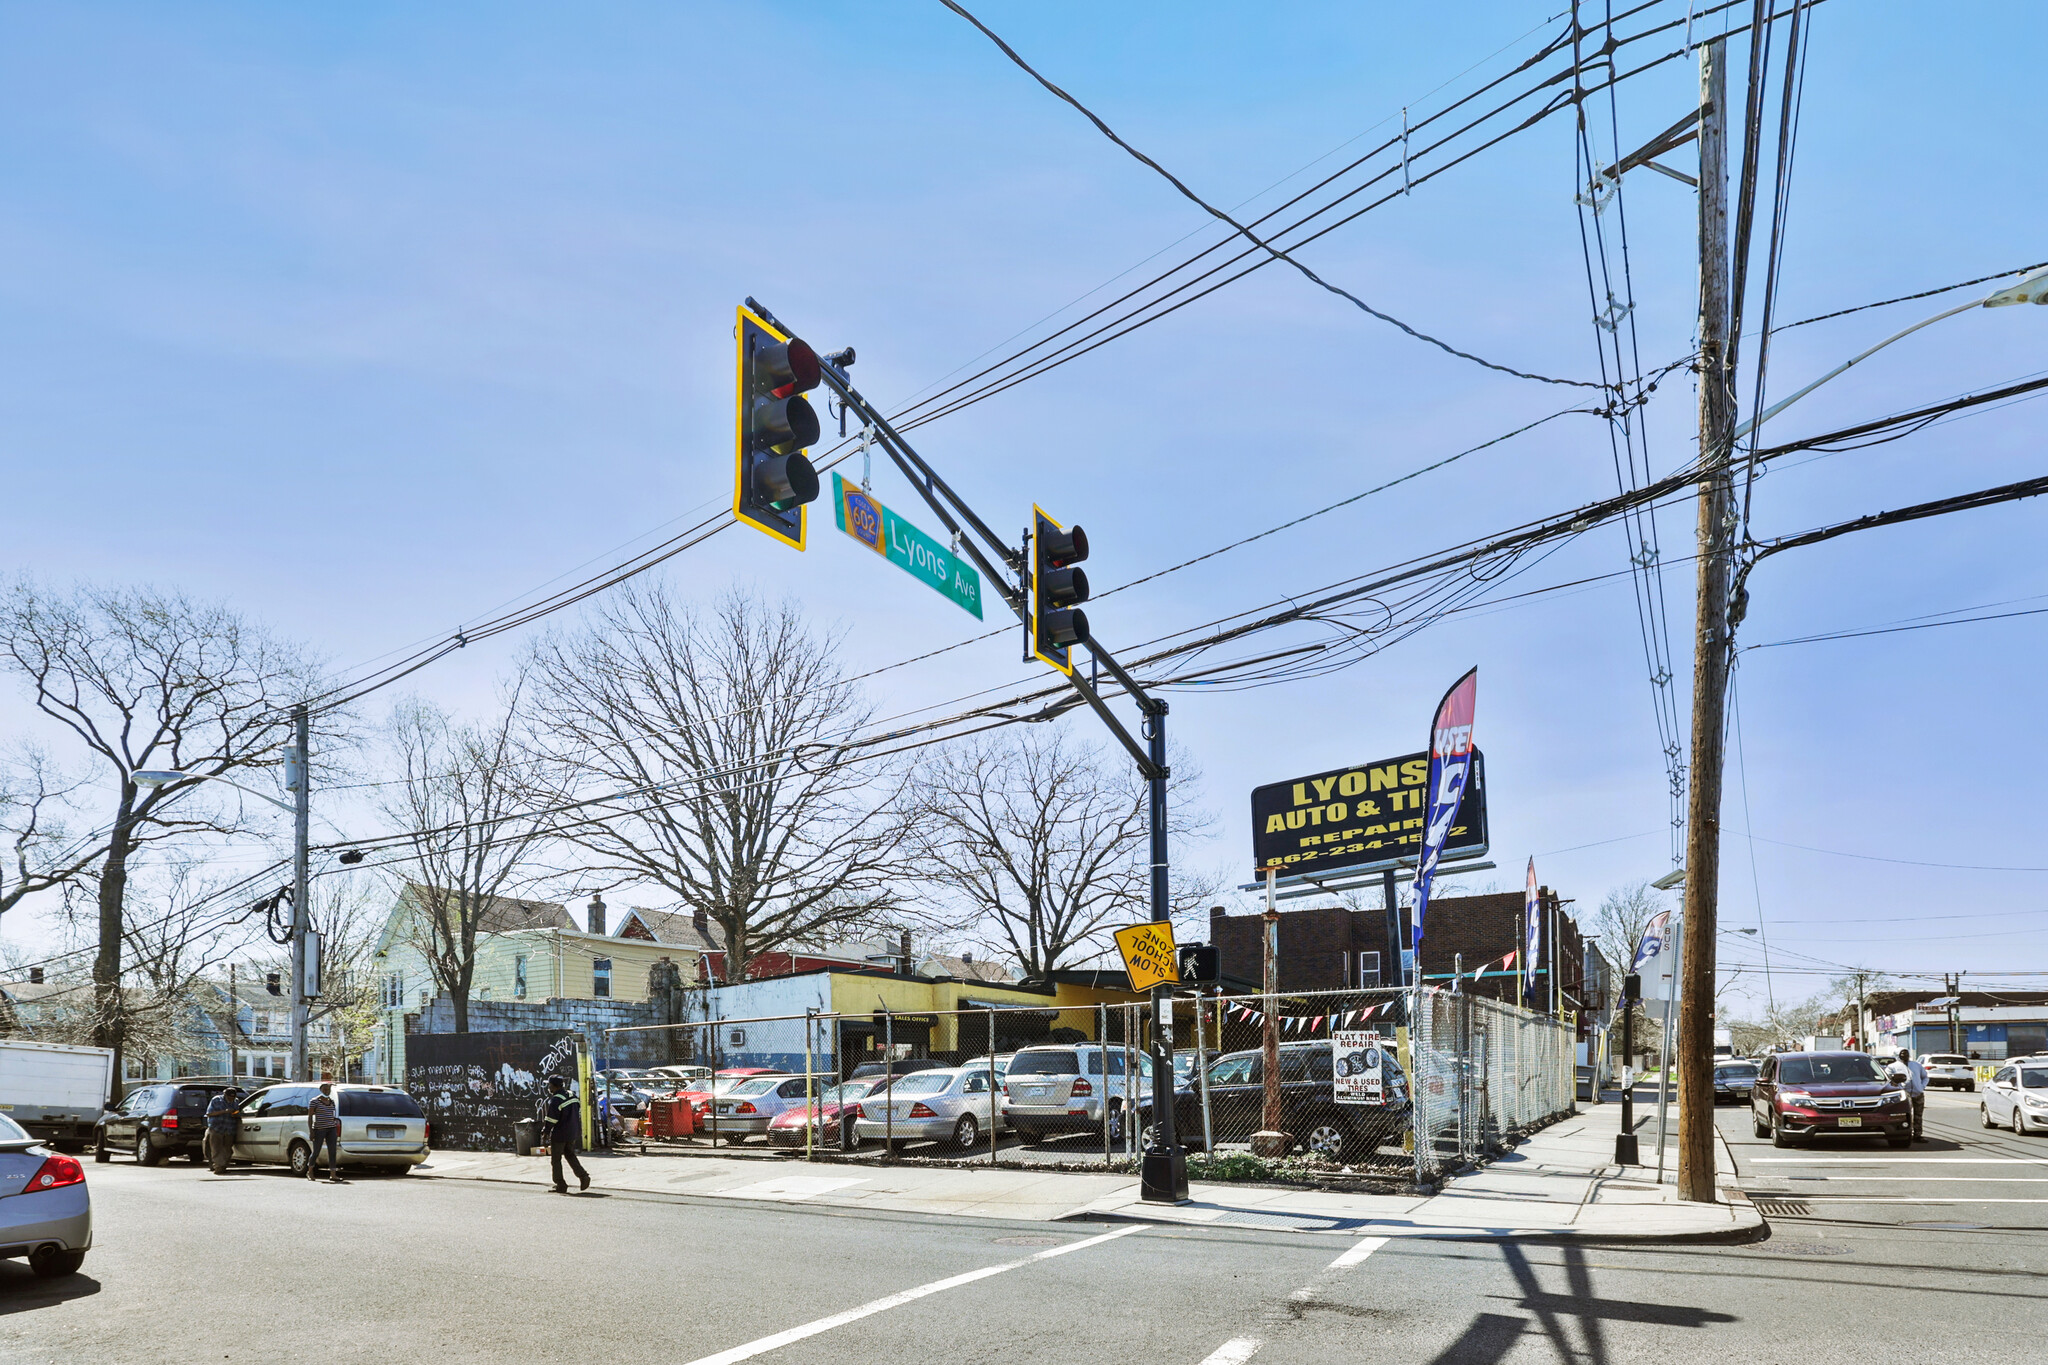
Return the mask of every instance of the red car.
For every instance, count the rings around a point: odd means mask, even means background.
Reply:
[[[1753,1130],[1757,1137],[1770,1137],[1778,1148],[1819,1137],[1883,1137],[1894,1147],[1906,1147],[1914,1138],[1913,1105],[1901,1084],[1887,1079],[1882,1062],[1861,1052],[1777,1053],[1765,1059],[1752,1089]]]
[[[816,1128],[816,1135],[809,1139],[812,1145],[850,1150],[859,1144],[853,1130],[853,1123],[859,1112],[858,1101],[871,1092],[881,1083],[879,1078],[849,1081],[827,1088],[808,1109],[800,1105],[776,1116],[768,1125],[767,1140],[772,1147],[805,1148],[807,1128]]]

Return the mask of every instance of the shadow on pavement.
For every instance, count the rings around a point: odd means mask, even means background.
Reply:
[[[23,1260],[0,1261],[0,1316],[53,1306],[60,1303],[97,1294],[101,1288],[100,1282],[82,1273],[50,1279],[37,1278]]]

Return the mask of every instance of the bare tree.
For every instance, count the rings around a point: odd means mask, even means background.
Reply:
[[[96,996],[94,1042],[121,1049],[123,1001],[120,991],[130,861],[140,849],[166,839],[203,833],[230,834],[244,827],[240,803],[196,780],[143,789],[132,779],[136,770],[158,768],[213,775],[277,766],[290,730],[290,705],[314,691],[315,665],[301,649],[278,640],[226,609],[155,590],[83,587],[62,595],[22,577],[0,597],[0,664],[25,680],[37,708],[60,725],[105,774],[109,818],[94,842],[97,949],[92,971]],[[321,738],[332,738],[333,713],[321,715]]]
[[[1014,957],[1027,980],[1067,966],[1082,950],[1098,950],[1111,927],[1149,914],[1149,811],[1146,785],[1122,755],[1077,742],[1060,729],[1031,727],[969,741],[943,748],[921,768],[914,786],[910,827],[920,878],[943,889],[967,915],[959,929]],[[1187,760],[1177,756],[1169,789],[1169,836],[1182,838],[1206,825],[1185,800],[1196,779]],[[1178,911],[1208,900],[1214,883],[1185,878],[1173,889]]]
[[[309,1049],[317,1063],[314,1074],[351,1079],[350,1063],[360,1061],[376,1044],[380,1023],[380,984],[372,961],[388,907],[380,881],[368,877],[340,876],[315,880],[310,927],[321,936],[321,988],[309,1025]],[[268,972],[289,973],[289,957],[282,946],[268,946],[268,951],[247,959],[245,981],[260,982]],[[224,1033],[240,1038],[239,1022],[231,1015],[222,1021]]]
[[[871,713],[842,674],[831,641],[813,637],[797,610],[734,593],[699,613],[659,586],[622,589],[575,633],[549,636],[531,651],[536,743],[545,754],[552,799],[591,802],[557,827],[558,835],[579,851],[579,872],[657,884],[719,926],[728,980],[741,980],[755,955],[829,931],[872,926],[896,905],[899,832],[893,816],[903,781],[899,768],[846,755],[836,744],[865,724]]]
[[[433,704],[415,698],[396,707],[385,730],[400,776],[379,803],[384,815],[404,832],[409,853],[403,896],[410,902],[405,922],[411,944],[420,952],[436,985],[451,998],[457,1032],[468,1032],[469,999],[477,958],[477,933],[496,900],[520,888],[533,871],[532,853],[545,834],[545,824],[528,817],[528,797],[534,785],[527,755],[518,740],[520,685],[512,684],[497,715],[487,724],[460,724]]]
[[[8,842],[8,866],[0,866],[0,914],[31,895],[68,886],[88,873],[100,859],[104,850],[92,834],[70,839],[64,818],[71,796],[82,784],[61,774],[41,747],[24,743],[0,760],[0,837]]]

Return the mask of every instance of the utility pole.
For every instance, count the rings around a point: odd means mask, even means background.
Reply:
[[[1723,38],[1700,48],[1698,232],[1699,270],[1699,454],[1702,471],[1698,500],[1698,562],[1684,920],[1688,951],[1682,957],[1676,1062],[1679,1121],[1677,1188],[1682,1200],[1716,1203],[1712,1064],[1720,810],[1722,797],[1724,716],[1729,665],[1729,599],[1733,521],[1730,459],[1735,427],[1734,399],[1728,362],[1730,305],[1727,191],[1726,45]]]
[[[1276,902],[1277,868],[1267,867],[1266,872],[1266,906],[1261,921],[1264,999],[1262,1016],[1261,1045],[1262,1110],[1260,1132],[1254,1135],[1252,1146],[1255,1155],[1271,1157],[1285,1156],[1289,1138],[1282,1130],[1282,1107],[1279,1081],[1278,968],[1278,935],[1280,920]]]
[[[292,921],[290,931],[290,1078],[296,1081],[308,1081],[307,1031],[309,1012],[306,988],[307,944],[311,903],[309,867],[310,801],[310,767],[309,760],[310,710],[304,702],[294,708],[295,741],[287,756],[287,780],[294,792],[294,828]]]

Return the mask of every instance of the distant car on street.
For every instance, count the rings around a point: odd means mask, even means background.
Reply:
[[[1927,1073],[1929,1087],[1939,1085],[1965,1092],[1973,1092],[1977,1089],[1975,1065],[1967,1056],[1949,1053],[1945,1054],[1924,1054],[1918,1060]]]
[[[768,1144],[778,1147],[803,1148],[807,1144],[806,1129],[816,1129],[815,1135],[808,1139],[812,1146],[850,1147],[858,1141],[853,1129],[853,1111],[859,1101],[882,1085],[880,1077],[848,1081],[824,1088],[813,1105],[788,1108],[770,1120],[767,1131]]]
[[[0,1114],[0,1258],[25,1257],[36,1276],[48,1278],[77,1273],[91,1244],[91,1206],[83,1166],[76,1158],[45,1146],[10,1118]]]
[[[428,1157],[427,1121],[418,1103],[404,1090],[390,1086],[336,1083],[331,1087],[341,1125],[336,1157],[342,1166],[368,1167],[403,1174]],[[283,1164],[296,1175],[307,1175],[311,1160],[309,1104],[318,1092],[318,1084],[286,1083],[262,1088],[244,1101],[232,1151],[233,1161],[251,1164]]]
[[[1883,1137],[1894,1147],[1906,1147],[1913,1139],[1912,1105],[1902,1085],[1887,1078],[1879,1060],[1858,1051],[1778,1053],[1765,1061],[1752,1088],[1752,1127],[1757,1138],[1769,1137],[1778,1148],[1819,1137]]]
[[[155,1166],[168,1157],[183,1155],[195,1162],[204,1161],[205,1112],[213,1097],[228,1088],[226,1083],[193,1083],[188,1081],[140,1085],[130,1090],[117,1108],[102,1115],[95,1128],[95,1161],[106,1162],[116,1152],[131,1154],[140,1165]]]
[[[1979,1111],[1985,1128],[2004,1126],[2021,1135],[2048,1130],[2048,1058],[2001,1064],[1985,1088]]]
[[[1002,1126],[986,1066],[924,1070],[895,1080],[893,1086],[878,1086],[855,1105],[855,1130],[860,1139],[940,1141],[963,1151],[975,1149],[991,1125]]]
[[[1718,1062],[1714,1069],[1714,1101],[1717,1105],[1725,1101],[1749,1101],[1760,1067],[1756,1063],[1745,1061]]]

